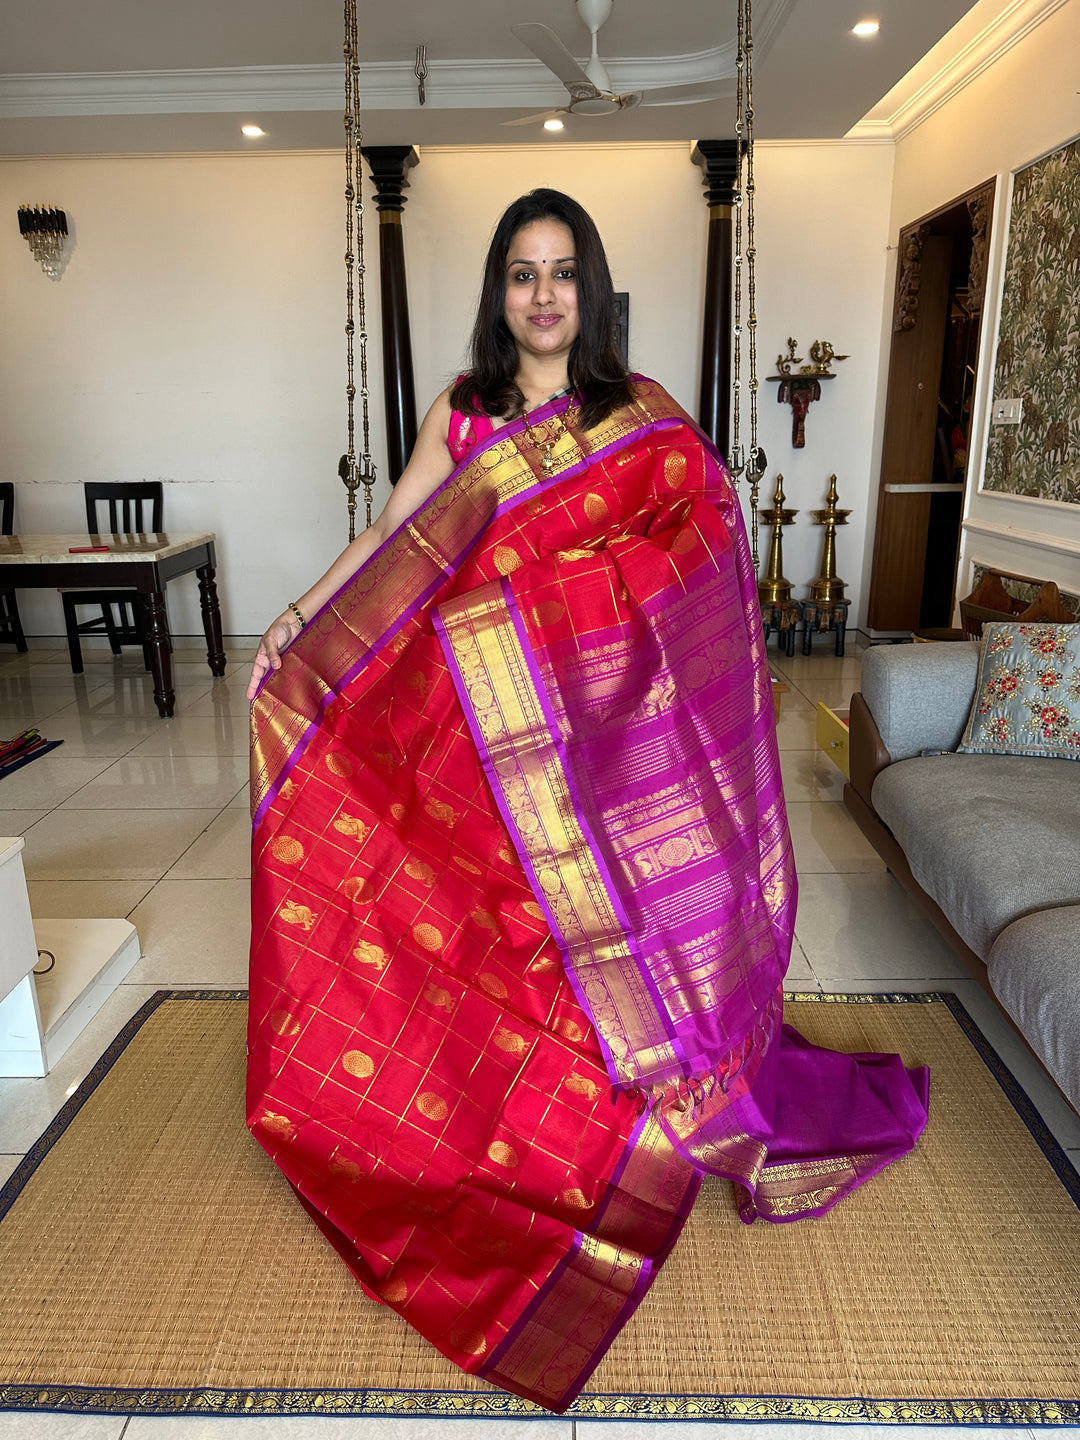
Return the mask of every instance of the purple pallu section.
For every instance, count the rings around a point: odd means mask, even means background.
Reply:
[[[926,1072],[907,1073],[897,1057],[839,1055],[810,1046],[783,1022],[779,993],[792,942],[796,892],[754,572],[739,509],[722,464],[715,471],[674,530],[670,522],[612,536],[596,555],[623,601],[618,624],[592,629],[582,614],[569,637],[553,638],[527,620],[537,597],[528,567],[504,577],[498,586],[543,715],[535,752],[557,755],[576,822],[625,937],[627,959],[656,1008],[652,1031],[637,1036],[642,1055],[667,1043],[678,1071],[637,1075],[670,1139],[693,1165],[737,1181],[742,1219],[790,1220],[823,1212],[856,1185],[911,1148],[926,1121]],[[499,777],[441,626],[439,636],[496,797],[584,1008],[592,1014],[588,989],[575,974],[573,946],[561,930],[535,874]],[[612,1082],[620,1084],[599,1024]]]

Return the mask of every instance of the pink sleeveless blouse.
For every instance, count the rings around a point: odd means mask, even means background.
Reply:
[[[496,427],[489,415],[468,415],[453,410],[451,417],[447,438],[447,448],[456,466],[473,447],[490,436]]]

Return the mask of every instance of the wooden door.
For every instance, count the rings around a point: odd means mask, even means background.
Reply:
[[[879,501],[867,622],[872,630],[892,631],[915,630],[920,624],[927,540],[934,491],[927,488],[932,481],[942,360],[948,311],[953,237],[931,234],[924,223],[901,232],[894,329],[889,368]]]

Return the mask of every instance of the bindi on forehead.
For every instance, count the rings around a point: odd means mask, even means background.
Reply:
[[[569,256],[561,257],[551,260],[539,260],[520,257],[508,260],[507,264],[508,268],[520,265],[534,265],[553,264],[557,265],[575,262],[575,257],[571,255]]]

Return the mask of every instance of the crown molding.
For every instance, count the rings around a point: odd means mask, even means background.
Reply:
[[[914,91],[903,93],[895,109],[886,116],[858,124],[847,133],[851,139],[887,133],[898,143],[987,69],[999,60],[1036,28],[1071,0],[1010,0],[998,15],[969,41],[934,74]],[[907,89],[902,80],[898,88],[903,92]],[[869,113],[876,115],[879,107]]]
[[[340,64],[73,74],[0,76],[0,119],[60,116],[192,113],[273,113],[293,111],[340,111],[344,105],[344,66]],[[538,60],[431,61],[426,86],[430,109],[541,109],[566,103],[566,90]],[[728,58],[723,47],[689,56],[607,62],[613,81],[621,90],[660,89],[667,85],[726,79],[735,72],[724,68]],[[361,66],[361,110],[420,110],[415,75],[409,62],[375,62]]]
[[[110,72],[0,75],[0,120],[56,116],[341,110],[345,101],[343,63]],[[430,109],[540,109],[564,104],[567,92],[540,61],[525,57],[488,60],[432,60],[426,83]],[[674,85],[732,80],[736,75],[735,41],[689,54],[658,57],[605,57],[605,62],[619,91],[654,90]],[[412,61],[376,62],[361,64],[362,109],[420,109]],[[759,56],[767,52],[797,0],[760,0],[755,49]]]
[[[962,522],[962,529],[967,535],[989,538],[1008,543],[1020,545],[1059,555],[1080,556],[1080,541],[1059,535],[1030,531],[987,520],[968,519]]]

